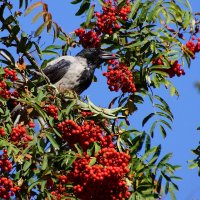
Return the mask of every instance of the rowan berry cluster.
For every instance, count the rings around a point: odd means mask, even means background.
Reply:
[[[93,114],[93,113],[89,111],[82,111],[81,113],[82,117],[86,117],[94,115]]]
[[[0,177],[0,198],[3,199],[10,199],[10,197],[15,195],[15,194],[20,188],[18,186],[14,186],[14,184],[12,180],[6,177]]]
[[[128,191],[128,187],[126,184],[125,177],[129,171],[128,164],[130,160],[130,156],[125,153],[118,152],[113,148],[102,148],[96,156],[96,163],[91,166],[90,163],[91,159],[87,154],[85,157],[77,159],[73,164],[73,169],[68,175],[69,180],[73,183],[74,187],[74,192],[77,197],[83,200],[92,199],[99,200],[108,199],[115,200],[119,200],[127,198],[130,196],[130,192]]]
[[[35,125],[34,121],[29,121],[28,127],[29,125],[30,128],[34,128],[35,126]]]
[[[99,32],[112,35],[115,30],[119,30],[121,27],[119,23],[118,22],[119,19],[124,21],[128,20],[128,14],[129,14],[131,10],[130,3],[131,2],[127,1],[125,6],[119,8],[116,0],[111,0],[107,1],[104,1],[104,5],[102,8],[102,13],[98,12],[96,12],[97,21],[96,25]]]
[[[27,134],[27,132],[24,126],[20,125],[17,126],[13,128],[12,129],[11,134],[10,132],[10,137],[11,141],[16,142],[20,142],[22,139],[24,142],[28,142],[32,140],[33,140],[32,136]]]
[[[133,82],[133,77],[132,73],[127,66],[123,63],[119,63],[116,61],[110,61],[109,63],[111,64],[108,68],[107,72],[104,72],[103,75],[104,76],[108,79],[107,81],[110,91],[119,91],[120,88],[123,93],[130,92],[136,92],[136,88]]]
[[[171,68],[167,69],[165,69],[167,73],[168,73],[170,78],[174,77],[176,74],[179,78],[179,76],[184,75],[185,75],[185,71],[182,69],[181,68],[181,64],[178,63],[178,60],[174,61],[176,62],[170,62],[171,64]]]
[[[84,48],[93,47],[97,48],[101,46],[100,45],[102,34],[107,34],[111,35],[115,32],[119,30],[121,27],[119,23],[119,19],[121,21],[127,21],[128,19],[128,13],[129,15],[131,9],[129,0],[127,0],[126,5],[122,6],[119,7],[118,2],[115,0],[104,0],[104,5],[102,8],[102,12],[96,12],[93,17],[94,22],[91,22],[91,24],[94,24],[92,29],[88,31],[86,29],[80,28],[76,30],[75,29],[75,33],[79,38],[79,42]]]
[[[195,54],[198,52],[200,52],[200,38],[198,38],[196,39],[194,36],[190,39],[192,40],[190,40],[186,43],[186,47],[194,54],[190,56],[192,57],[193,60],[195,58]],[[196,43],[194,42],[196,40],[198,41]]]
[[[61,175],[57,178],[59,179],[58,183],[54,183],[54,182],[50,177],[47,181],[46,186],[50,192],[53,197],[52,199],[60,200],[67,196],[68,196],[67,190],[69,189],[66,186],[67,180],[68,182],[67,176],[63,175]]]
[[[170,68],[168,69],[162,69],[162,71],[167,73],[171,79],[173,77],[176,75],[179,77],[179,76],[184,75],[185,75],[185,72],[182,68],[181,70],[181,66],[178,62],[178,60],[177,60],[173,62],[171,61],[169,61],[170,65]],[[151,63],[154,65],[164,65],[164,64],[161,58],[159,58],[155,60]]]
[[[0,81],[0,95],[2,98],[9,99],[11,97],[11,93],[8,89],[8,87],[5,81],[1,80],[3,81]]]
[[[79,37],[79,44],[80,44],[85,48],[89,48],[87,47],[94,48],[99,48],[100,46],[101,39],[100,34],[97,33],[93,30],[88,31],[88,32],[84,29],[82,28],[78,28],[80,29],[75,30],[75,34]]]
[[[5,71],[4,78],[8,79],[13,82],[17,80],[18,80],[18,79],[17,75],[16,70],[13,70],[8,68],[4,68],[4,73]]]
[[[90,144],[96,141],[100,142],[101,146],[104,147],[112,147],[114,146],[112,142],[112,136],[108,135],[105,135],[104,131],[97,125],[95,125],[94,121],[90,120],[91,121],[84,121],[84,123],[80,126],[77,124],[72,120],[66,120],[64,121],[59,123],[58,125],[58,129],[62,132],[62,136],[64,140],[68,142],[68,145],[72,148],[74,148],[74,146],[77,142],[81,146],[84,151],[88,148]]]
[[[9,160],[7,154],[7,150],[3,150],[3,154],[1,155],[0,156],[0,169],[1,173],[4,172],[10,172],[12,169],[12,164]]]
[[[2,128],[0,128],[0,136],[4,137],[6,134],[5,130]]]
[[[48,113],[49,114],[51,114],[49,115],[55,118],[53,119],[58,119],[58,108],[54,105],[48,105],[48,106],[44,108]]]

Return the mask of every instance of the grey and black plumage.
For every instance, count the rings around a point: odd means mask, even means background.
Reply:
[[[63,56],[59,57],[52,61],[48,63],[46,68],[44,70],[43,68],[43,73],[47,76],[49,80],[56,88],[60,93],[64,93],[67,90],[71,90],[77,93],[78,94],[80,94],[87,89],[90,85],[92,81],[94,74],[96,68],[100,66],[105,60],[116,59],[117,55],[100,49],[90,48],[86,49],[81,50],[76,56]],[[15,117],[19,109],[15,108],[11,111],[11,115],[15,114]],[[34,75],[31,79],[31,81],[33,81],[39,79],[39,75]],[[40,86],[39,84],[38,87]]]
[[[116,54],[104,51],[100,49],[90,48],[86,49],[84,49],[75,56],[62,56],[48,63],[46,68],[43,70],[44,74],[48,77],[51,83],[57,88],[59,92],[63,92],[66,90],[70,90],[74,91],[78,94],[80,94],[89,87],[92,81],[94,74],[95,69],[106,60],[112,59],[116,59],[117,58]],[[31,80],[37,79],[37,77],[35,77]]]

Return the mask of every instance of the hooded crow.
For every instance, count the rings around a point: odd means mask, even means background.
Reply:
[[[48,77],[50,82],[55,86],[60,93],[64,93],[66,90],[70,90],[74,91],[78,94],[80,94],[89,87],[92,81],[94,74],[95,69],[101,65],[105,60],[115,59],[117,58],[117,54],[115,54],[98,49],[92,48],[87,48],[89,49],[84,49],[75,56],[62,56],[48,63],[46,68],[43,70],[44,74]],[[32,80],[34,80],[38,78],[37,76],[32,78]]]

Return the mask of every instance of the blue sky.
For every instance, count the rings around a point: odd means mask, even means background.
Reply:
[[[168,135],[166,139],[162,139],[158,131],[155,135],[155,144],[162,144],[162,150],[163,154],[173,152],[173,157],[170,162],[173,164],[178,164],[183,167],[177,171],[176,175],[181,176],[183,180],[177,182],[179,190],[176,194],[178,200],[200,200],[200,178],[197,174],[197,169],[189,170],[187,161],[194,158],[190,150],[198,145],[200,138],[200,133],[198,133],[196,129],[200,124],[200,95],[194,85],[196,81],[200,81],[200,53],[196,57],[196,59],[192,61],[191,69],[184,68],[186,75],[178,78],[174,78],[173,82],[179,91],[181,97],[171,97],[168,91],[163,88],[158,92],[162,97],[167,100],[174,115],[175,119],[172,125],[173,129],[172,131],[168,131]],[[75,17],[76,7],[69,4],[69,0],[65,1],[59,0],[54,1],[50,0],[45,0],[45,2],[49,4],[49,10],[53,15],[54,20],[68,33],[79,27],[79,24],[85,20],[81,17]],[[92,86],[82,95],[88,95],[95,104],[101,106],[106,106],[109,101],[117,94],[113,93],[111,95],[107,88],[106,81],[101,75],[102,71],[98,70],[95,75],[101,76],[98,83],[93,83]],[[148,102],[139,107],[140,109],[130,118],[131,126],[142,130],[141,122],[144,117],[144,114],[148,114],[152,111],[152,107]],[[24,29],[30,32],[34,30],[33,26],[29,26],[30,22],[30,18],[22,20]],[[200,10],[200,5],[199,1],[190,0],[194,12]],[[71,54],[75,54],[78,50],[73,50]],[[167,200],[171,197],[163,197],[163,200]],[[35,25],[39,26],[39,23]]]

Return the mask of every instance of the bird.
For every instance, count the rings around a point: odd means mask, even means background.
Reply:
[[[57,89],[61,93],[66,91],[67,90],[71,90],[77,93],[77,94],[81,94],[84,91],[91,85],[94,74],[96,68],[100,66],[104,61],[112,59],[117,59],[119,55],[99,49],[92,48],[88,48],[81,51],[75,56],[63,56],[59,57],[54,60],[53,60],[47,64],[46,68],[43,69],[43,73],[47,76],[49,80]],[[39,78],[38,77],[37,75],[30,80],[33,81]]]
[[[84,91],[91,85],[93,78],[96,67],[97,69],[104,61],[109,60],[116,59],[119,57],[117,54],[105,51],[105,50],[93,48],[82,49],[77,55],[73,56],[65,55],[67,56],[61,56],[49,62],[46,67],[42,71],[49,80],[51,84],[55,86],[55,87],[59,93],[64,93],[69,90],[73,91],[79,95]],[[26,106],[23,106],[19,103],[18,105],[11,109],[11,118],[16,118],[14,125],[18,121],[20,110],[22,113]],[[35,73],[29,81],[33,82],[34,81],[40,79],[39,73]],[[46,84],[45,80],[40,83],[38,83],[38,87]],[[8,107],[12,108],[11,107],[8,102]]]

